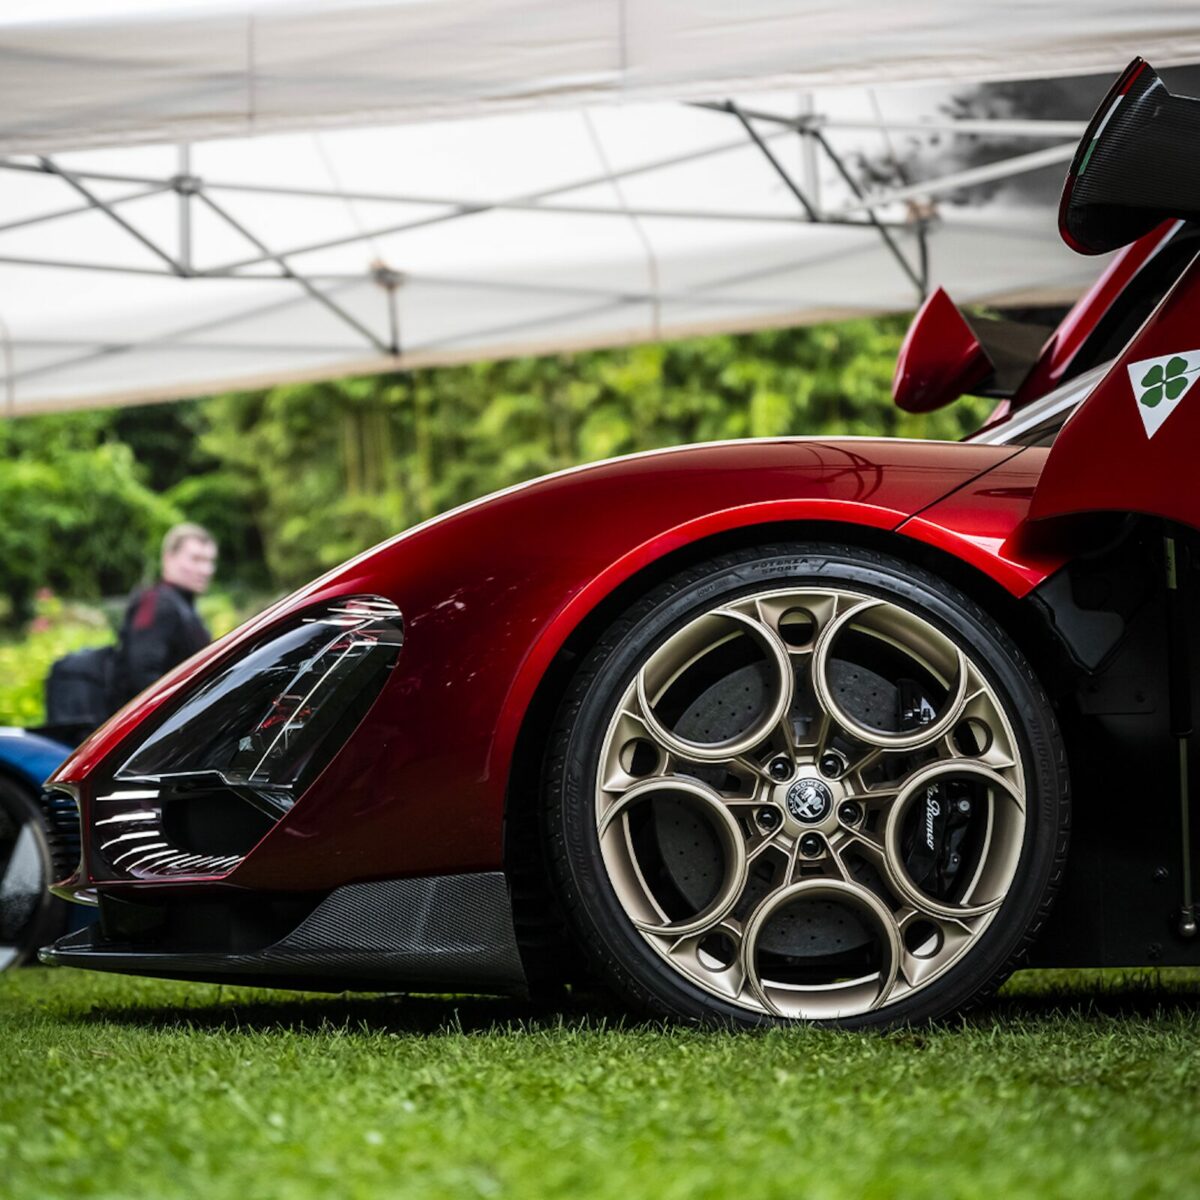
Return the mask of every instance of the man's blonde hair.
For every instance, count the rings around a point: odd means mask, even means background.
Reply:
[[[187,539],[195,539],[203,543],[215,546],[216,541],[212,534],[204,527],[196,523],[184,522],[172,526],[164,536],[162,544],[162,554],[164,558],[173,555]]]

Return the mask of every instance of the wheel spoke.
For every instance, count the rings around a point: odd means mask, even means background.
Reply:
[[[631,697],[632,703],[624,704],[610,727],[602,760],[600,787],[605,793],[618,794],[648,777],[660,775],[671,770],[674,765],[674,756],[657,737],[654,729],[645,721],[637,707],[636,697]]]
[[[642,900],[637,911],[629,913],[636,926],[648,933],[684,934],[707,929],[730,912],[745,886],[747,874],[746,844],[741,826],[717,794],[700,782],[680,776],[665,780],[649,780],[627,790],[604,810],[599,819],[597,830],[602,852],[610,871],[619,874],[626,885],[640,890]],[[632,847],[629,815],[640,805],[663,799],[682,801],[703,813],[715,835],[723,854],[725,876],[716,893],[700,911],[687,916],[669,917],[647,883]]]
[[[730,765],[744,770],[755,779],[758,784],[768,787],[773,787],[776,781],[770,774],[766,766],[750,754],[742,754],[733,757],[730,761]],[[793,771],[795,766],[795,761],[791,754],[782,755],[787,759]]]
[[[706,930],[678,936],[669,940],[665,952],[682,970],[700,980],[703,984],[729,1000],[739,1000],[746,986],[746,975],[742,959],[743,926],[738,922],[726,917]]]
[[[838,846],[839,869],[849,877],[853,874],[850,856],[859,854],[879,871],[892,894],[900,898],[905,895],[905,885],[899,877],[902,871],[889,853],[883,841],[863,829],[844,832],[844,839]]]
[[[815,760],[819,760],[824,753],[834,729],[834,725],[828,712],[822,708],[816,719],[812,724],[811,730],[805,737],[796,739],[796,749]]]
[[[752,864],[765,852],[780,852],[790,856],[790,846],[786,836],[781,827],[772,831],[766,832],[760,831],[747,842],[747,863]]]
[[[882,842],[891,877],[901,897],[925,913],[953,917],[979,916],[998,908],[1006,894],[1020,849],[1019,840],[1011,836],[1023,822],[1023,804],[1017,791],[1000,774],[978,764],[964,761],[938,762],[912,777],[888,809]],[[988,811],[986,829],[977,867],[960,900],[951,904],[923,893],[912,880],[905,867],[900,847],[904,823],[910,808],[923,793],[928,807],[931,792],[947,781],[956,782],[968,779],[986,790]],[[991,846],[998,823],[1003,823],[1008,836],[1004,839],[1003,856],[991,853]],[[935,796],[932,800],[940,805],[946,801]]]
[[[848,831],[840,855],[844,869],[847,854],[857,852],[870,862],[882,875],[890,892],[906,906],[923,916],[932,919],[960,920],[981,916],[994,911],[1003,900],[1003,896],[985,900],[972,904],[950,904],[923,893],[911,879],[902,857],[897,850],[894,837],[889,837],[887,833],[880,837],[860,829]]]
[[[902,948],[899,977],[909,989],[920,987],[945,968],[947,961],[951,961],[972,941],[981,918],[952,918],[922,913],[909,905],[894,913]]]
[[[847,790],[844,799],[859,803],[870,808],[880,808],[885,806],[899,795],[902,785],[898,784],[879,786],[868,786],[864,785],[854,789]],[[860,780],[854,781],[861,784]]]
[[[954,728],[945,735],[939,747],[940,756],[951,758],[962,758],[979,763],[1003,774],[1017,769],[1017,753],[1008,724],[992,691],[973,666],[968,666],[971,689],[965,698]]]
[[[882,601],[864,599],[842,612],[823,632],[816,645],[812,665],[812,684],[820,703],[836,724],[857,741],[884,749],[919,749],[936,742],[956,721],[966,695],[970,679],[965,654],[945,637],[906,611]],[[868,634],[883,642],[894,642],[908,635],[921,643],[926,658],[933,660],[925,664],[932,674],[944,680],[947,691],[939,712],[929,720],[916,713],[918,724],[907,729],[889,730],[870,726],[850,714],[837,699],[829,675],[830,661],[840,637],[854,633]]]
[[[786,646],[788,653],[798,658],[810,655],[821,633],[852,601],[845,594],[816,589],[805,592],[783,592],[754,597],[728,605],[763,624]]]
[[[847,882],[853,882],[853,876],[845,857],[846,850],[854,845],[857,839],[855,834],[849,830],[843,828],[835,831],[827,841],[827,853],[832,866],[838,877]]]
[[[705,762],[725,762],[761,743],[779,726],[792,701],[794,677],[787,650],[777,634],[755,616],[746,614],[743,607],[720,607],[689,623],[652,654],[636,676],[635,686],[640,716],[654,734],[657,742],[684,758]],[[712,741],[698,741],[675,732],[658,714],[655,707],[692,668],[701,668],[710,657],[743,637],[755,648],[769,675],[772,692],[770,701],[747,727]]]
[[[866,785],[862,783],[862,774],[882,758],[884,751],[880,746],[868,748],[848,766],[846,773],[853,776],[859,781],[859,785],[865,789]]]

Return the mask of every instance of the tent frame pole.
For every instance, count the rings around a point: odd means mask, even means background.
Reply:
[[[60,167],[49,157],[40,157],[39,161],[47,172],[59,177],[88,201],[90,205],[102,211],[147,249],[167,264],[173,274],[185,277],[188,273],[177,260],[120,214],[116,212],[112,205],[97,195],[72,173]]]

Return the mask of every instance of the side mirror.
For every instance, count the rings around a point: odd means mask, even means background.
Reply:
[[[978,386],[992,371],[992,366],[982,346],[964,317],[943,288],[938,287],[925,301],[910,325],[900,349],[893,380],[893,400],[898,407],[909,413],[927,413],[941,408]]]
[[[900,409],[912,413],[927,413],[942,408],[969,391],[999,398],[1012,397],[1040,355],[1052,330],[1037,325],[993,317],[965,316],[941,286],[928,297],[913,319],[900,349],[893,381],[893,400]]]
[[[1167,219],[1200,220],[1200,173],[1194,164],[1200,147],[1200,100],[1170,95],[1152,66],[1136,57],[1115,83],[1091,119],[1072,161],[1060,203],[1059,228],[1065,243],[1083,254],[1098,254],[1129,244]]]

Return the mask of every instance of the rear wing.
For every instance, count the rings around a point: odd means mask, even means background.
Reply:
[[[1200,171],[1195,150],[1200,144],[1200,100],[1171,95],[1154,69],[1141,58],[1134,58],[1109,91],[1091,119],[1071,163],[1060,202],[1059,229],[1065,242],[1080,253],[1097,254],[1128,245],[1171,217],[1191,221],[1200,218]]]

